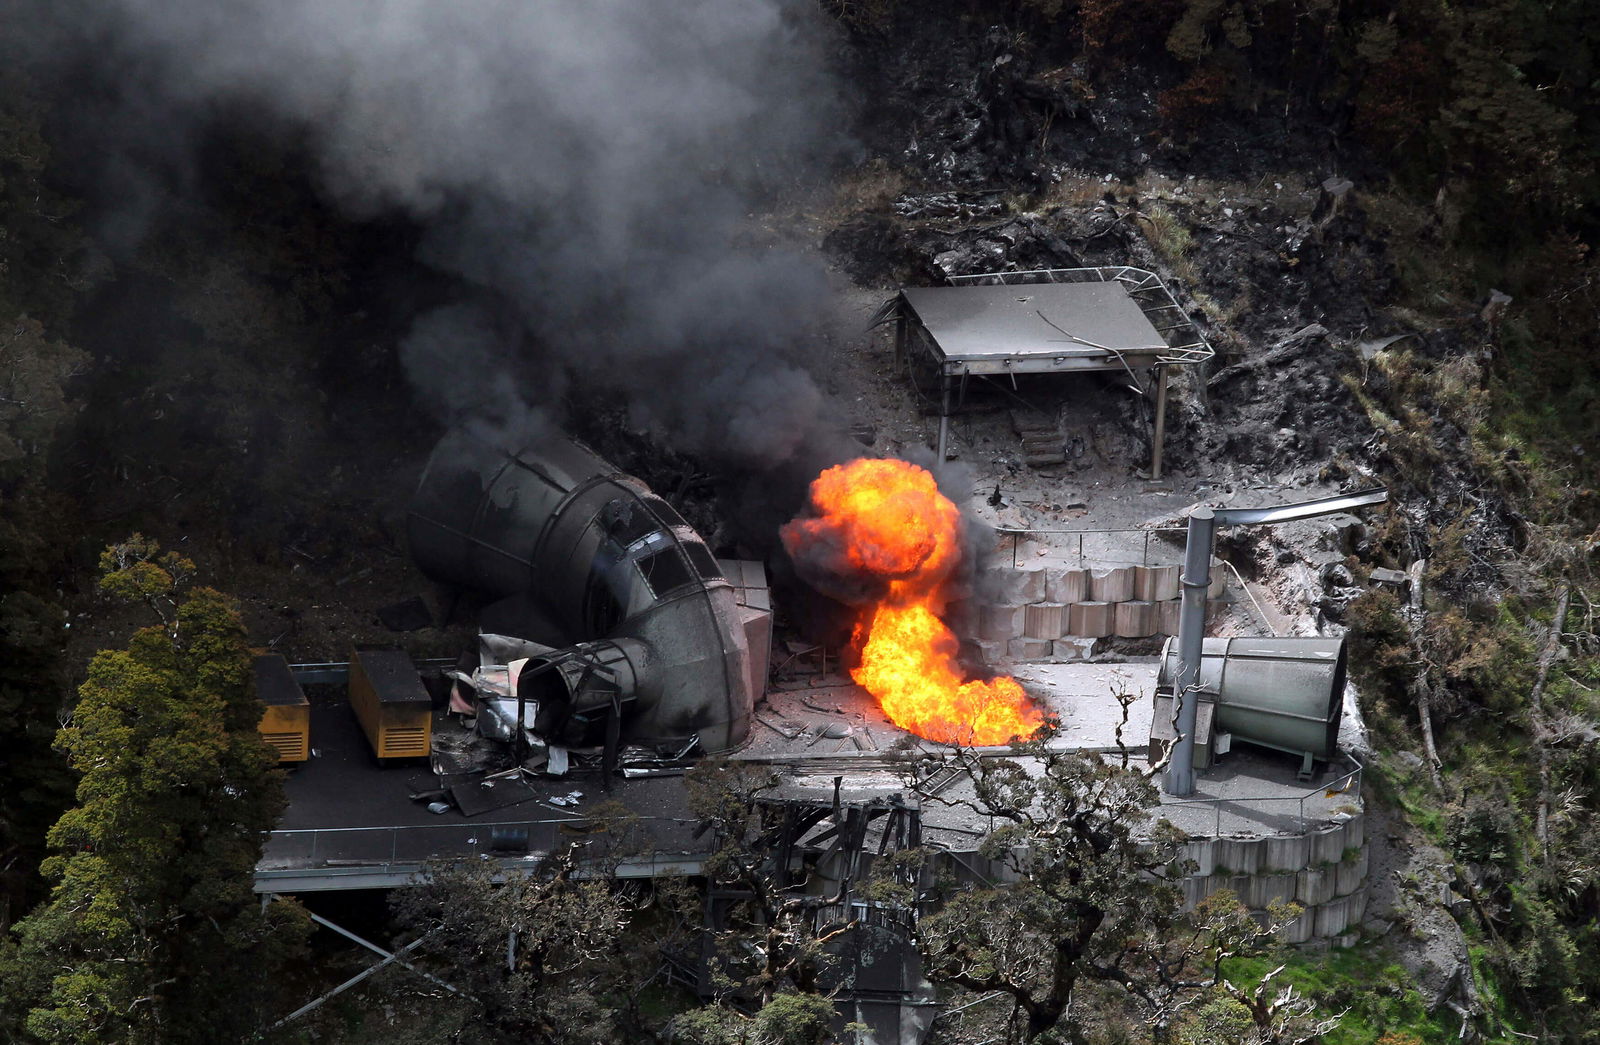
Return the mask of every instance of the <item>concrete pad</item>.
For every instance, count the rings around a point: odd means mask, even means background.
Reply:
[[[1067,631],[1073,636],[1092,637],[1110,637],[1114,631],[1114,603],[1099,601],[1087,601],[1075,604],[1070,607]]]
[[[1060,638],[1065,633],[1066,614],[1064,605],[1057,603],[1036,603],[1025,607],[1023,634],[1026,638],[1052,640]]]
[[[1117,745],[1116,732],[1124,711],[1114,695],[1125,691],[1136,698],[1127,710],[1128,720],[1122,728],[1122,743],[1131,748],[1142,748],[1149,733],[1157,666],[1153,663],[1038,663],[1018,665],[1013,674],[1037,701],[1059,716],[1062,722],[1061,743],[1071,748],[1108,749]]]

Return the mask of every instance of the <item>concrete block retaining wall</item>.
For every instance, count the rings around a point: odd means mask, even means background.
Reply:
[[[1285,941],[1296,944],[1341,936],[1358,924],[1366,911],[1369,856],[1365,844],[1364,817],[1358,813],[1341,822],[1317,825],[1300,834],[1256,837],[1225,837],[1190,840],[1182,849],[1181,857],[1194,863],[1194,873],[1181,883],[1187,907],[1225,889],[1233,892],[1247,908],[1262,915],[1275,903],[1295,902],[1306,910],[1282,931]]]
[[[1359,925],[1368,903],[1367,877],[1369,856],[1364,844],[1364,822],[1359,813],[1342,823],[1317,826],[1303,834],[1249,838],[1195,839],[1184,844],[1180,857],[1193,862],[1196,871],[1179,884],[1188,909],[1210,896],[1228,889],[1264,924],[1273,905],[1294,903],[1303,907],[1302,913],[1280,931],[1285,942],[1295,944],[1341,937]],[[1017,877],[1003,861],[988,860],[974,853],[944,856],[948,870],[961,882],[974,887],[1014,881]],[[1316,854],[1335,844],[1342,846],[1339,859],[1330,864],[1315,860]]]
[[[977,606],[977,633],[987,652],[991,643],[1010,660],[1077,660],[1093,654],[1092,644],[1085,647],[1080,640],[1112,637],[1139,638],[1176,635],[1178,628],[1181,567],[1177,565],[1138,565],[1073,568],[1024,564],[989,569],[989,580],[980,587],[994,600]],[[1225,567],[1217,560],[1212,567],[1210,597],[1219,598],[1225,589]],[[1060,640],[1075,640],[1063,647]]]

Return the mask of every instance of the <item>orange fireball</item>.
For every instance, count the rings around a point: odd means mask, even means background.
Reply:
[[[889,718],[904,729],[938,742],[974,745],[1003,743],[1032,733],[1044,720],[1014,678],[964,681],[957,667],[958,640],[940,618],[948,599],[946,586],[961,556],[959,511],[939,490],[928,470],[899,460],[863,459],[826,469],[811,485],[811,506],[816,516],[794,520],[781,530],[785,545],[797,561],[819,546],[843,552],[842,567],[885,582],[883,597],[866,610],[853,636],[860,661],[851,676],[877,698]]]

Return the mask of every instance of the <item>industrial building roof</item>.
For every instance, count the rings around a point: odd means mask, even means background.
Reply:
[[[1168,344],[1121,281],[955,286],[903,289],[904,300],[931,337],[933,351],[945,362],[965,365],[944,368],[952,373],[1039,372],[1148,366],[1168,351]]]

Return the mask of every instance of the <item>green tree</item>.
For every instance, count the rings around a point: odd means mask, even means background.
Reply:
[[[764,1007],[782,993],[815,994],[821,990],[819,979],[830,963],[829,944],[855,928],[855,920],[836,918],[846,881],[837,895],[829,896],[806,892],[803,881],[789,881],[780,863],[781,823],[786,811],[779,803],[762,801],[775,797],[780,781],[769,767],[744,762],[706,761],[695,767],[686,777],[690,809],[710,831],[714,848],[704,867],[708,881],[737,899],[728,916],[728,927],[716,933],[719,969],[730,990],[748,990]]]
[[[393,902],[398,922],[424,937],[418,951],[444,960],[447,980],[471,999],[476,1010],[462,1042],[513,1040],[542,1045],[601,1045],[625,1039],[628,1000],[655,966],[643,967],[636,959],[638,938],[627,935],[636,906],[611,873],[616,859],[630,843],[636,818],[619,807],[600,807],[591,815],[596,835],[590,840],[509,869],[486,862],[437,867],[421,886],[395,892]]]
[[[44,862],[43,873],[55,882],[50,900],[15,926],[20,944],[9,960],[4,1006],[13,1020],[12,1037],[41,1042],[213,1043],[242,1040],[264,1021],[276,970],[304,940],[305,921],[293,904],[275,904],[263,911],[252,893],[253,868],[285,802],[272,755],[255,730],[261,711],[251,690],[251,658],[235,603],[217,591],[198,587],[178,604],[168,627],[139,630],[124,650],[99,652],[93,660],[71,719],[55,742],[80,775],[76,805],[48,833],[55,854]]]
[[[1043,740],[1017,746],[1015,757],[996,759],[961,751],[942,761],[965,770],[971,783],[924,796],[925,801],[964,807],[999,824],[984,839],[978,852],[1006,869],[994,884],[957,891],[917,925],[918,944],[929,979],[981,993],[998,992],[1013,999],[1022,1041],[1075,1041],[1081,1028],[1067,1017],[1080,986],[1092,982],[1129,1002],[1160,1035],[1167,1035],[1183,1013],[1202,1002],[1226,996],[1248,1007],[1264,1041],[1291,1040],[1285,1027],[1306,1028],[1312,1006],[1302,999],[1269,998],[1237,989],[1222,976],[1225,959],[1269,948],[1278,925],[1299,912],[1286,909],[1259,926],[1230,895],[1218,894],[1185,918],[1176,881],[1187,869],[1178,857],[1181,832],[1150,816],[1157,799],[1153,772],[1092,754],[1049,749]],[[934,778],[918,770],[912,783]]]
[[[57,712],[66,690],[61,664],[64,631],[62,609],[49,600],[48,550],[31,531],[37,508],[30,502],[0,499],[0,933],[43,892],[36,870],[44,854],[46,831],[71,800],[72,780],[65,763],[50,745],[57,727]]]

